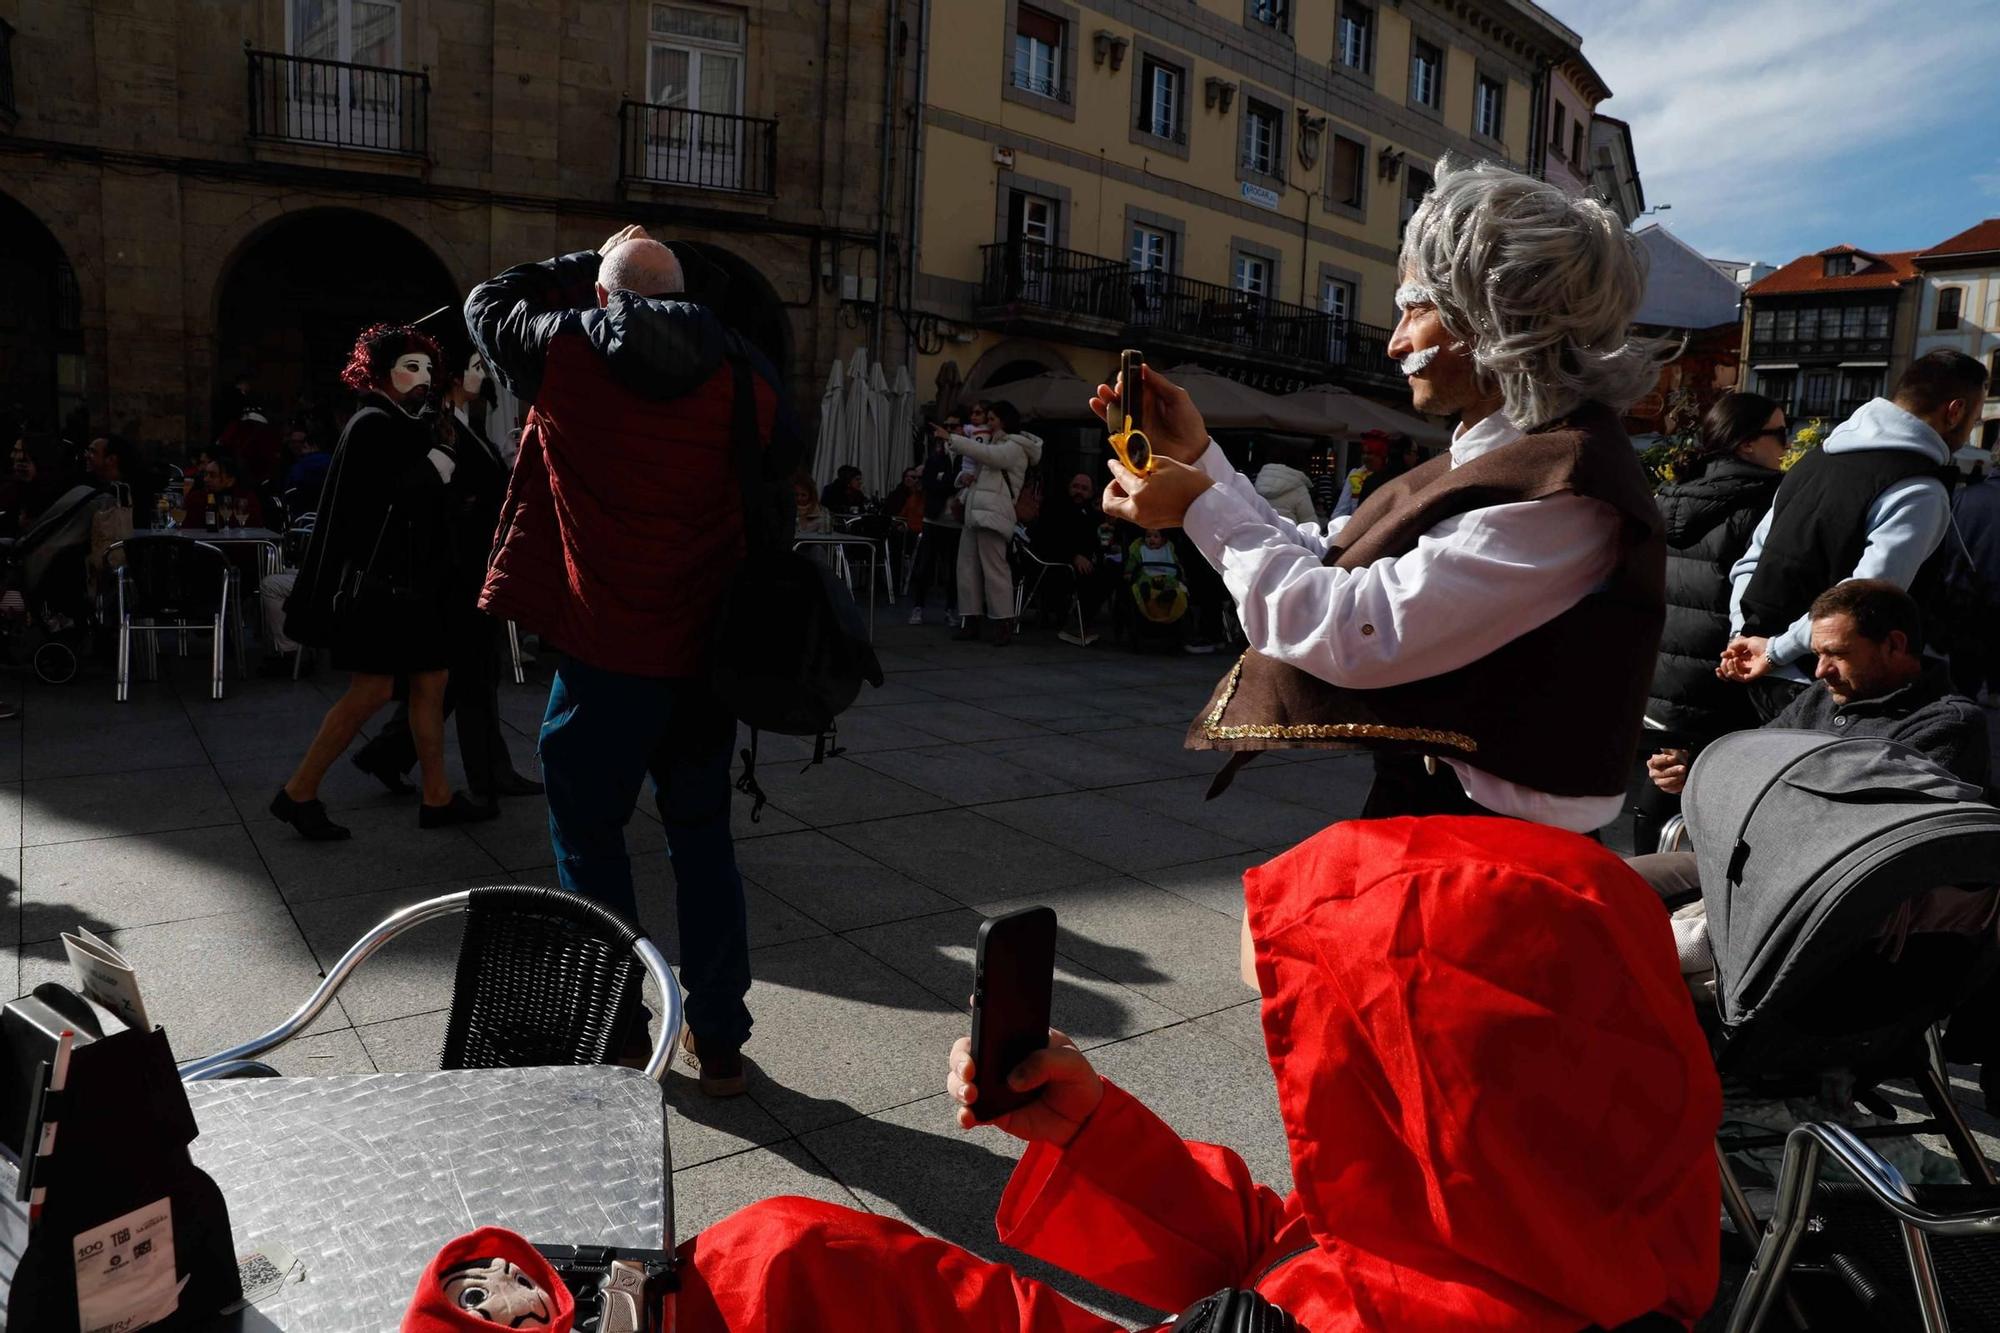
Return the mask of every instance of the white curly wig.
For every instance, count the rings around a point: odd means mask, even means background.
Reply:
[[[1435,184],[1409,222],[1399,258],[1403,283],[1434,303],[1444,328],[1456,339],[1469,342],[1480,386],[1502,393],[1506,418],[1525,429],[1553,421],[1585,401],[1599,401],[1620,412],[1656,385],[1660,366],[1674,355],[1671,343],[1629,337],[1629,326],[1644,293],[1645,261],[1615,211],[1591,199],[1570,197],[1556,186],[1487,162],[1460,166],[1448,157],[1437,163]]]

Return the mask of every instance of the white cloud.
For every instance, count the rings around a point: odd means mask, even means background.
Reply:
[[[1858,216],[1911,207],[1943,191],[1960,194],[1963,203],[1939,237],[1975,220],[1977,191],[2000,195],[2000,172],[1985,143],[2000,33],[1988,0],[1937,0],[1920,8],[1897,0],[1556,0],[1554,11],[1582,35],[1585,53],[1615,92],[1601,111],[1629,121],[1648,202],[1674,205],[1666,218],[1680,236],[1711,254],[1779,263],[1832,242],[1885,243],[1854,231]],[[1932,131],[1954,137],[1965,174],[1956,181],[1910,171],[1899,197],[1882,189],[1897,180],[1900,151]]]

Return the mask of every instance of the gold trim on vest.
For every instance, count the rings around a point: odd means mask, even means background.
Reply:
[[[1469,754],[1478,753],[1477,741],[1464,733],[1426,728],[1413,728],[1361,723],[1321,724],[1256,724],[1220,725],[1220,720],[1238,688],[1244,660],[1239,656],[1215,705],[1203,724],[1203,733],[1208,739],[1225,740],[1392,740],[1444,746]]]

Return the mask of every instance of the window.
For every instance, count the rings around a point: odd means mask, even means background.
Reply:
[[[1014,43],[1012,82],[1014,87],[1039,96],[1060,100],[1067,96],[1063,85],[1063,55],[1066,25],[1062,20],[1024,4],[1019,8]]]
[[[1870,340],[1884,340],[1890,336],[1890,308],[1886,305],[1869,307],[1866,311],[1866,338]]]
[[[1957,330],[1960,324],[1960,320],[1963,289],[1956,287],[1946,287],[1939,290],[1938,303],[1935,327],[1937,331],[1950,331]]]
[[[1797,339],[1802,342],[1813,342],[1819,337],[1819,328],[1820,310],[1816,307],[1808,307],[1797,311]]]
[[[1356,300],[1354,284],[1350,281],[1325,276],[1322,281],[1320,304],[1321,312],[1328,316],[1326,357],[1330,363],[1341,364],[1346,363],[1349,333],[1348,322],[1352,319]]]
[[[1828,278],[1850,276],[1854,273],[1854,257],[1850,252],[1824,256],[1823,264],[1823,276]]]
[[[1800,410],[1809,415],[1832,415],[1836,404],[1837,374],[1832,370],[1807,370],[1803,376],[1803,399]]]
[[[1572,125],[1570,160],[1581,173],[1586,165],[1584,144],[1585,126],[1579,117]]]
[[[1776,312],[1775,340],[1782,343],[1790,343],[1796,340],[1796,323],[1797,311],[1793,309],[1781,309]]]
[[[1409,167],[1404,171],[1405,185],[1401,203],[1399,223],[1399,238],[1406,229],[1409,221],[1425,196],[1429,193],[1435,183],[1428,173]]]
[[[1281,128],[1280,111],[1257,101],[1245,99],[1241,164],[1246,172],[1264,176],[1280,175],[1282,165]]]
[[[1272,265],[1268,259],[1239,251],[1234,258],[1233,282],[1237,291],[1260,298],[1268,295],[1271,287]]]
[[[1059,204],[1057,200],[1021,190],[1012,190],[1008,203],[1007,228],[1008,253],[1007,299],[1039,303],[1051,298],[1051,274],[1059,257],[1051,252],[1059,237]]]
[[[1867,312],[1867,308],[1862,306],[1848,306],[1842,312],[1842,327],[1840,336],[1845,339],[1859,340],[1865,336],[1864,330]],[[1829,330],[1828,337],[1832,336]]]
[[[1409,89],[1409,101],[1435,109],[1441,105],[1441,80],[1443,60],[1442,51],[1434,44],[1412,38]]]
[[[1132,269],[1143,272],[1170,272],[1172,267],[1172,235],[1161,229],[1144,225],[1133,225],[1131,237],[1130,262]]]
[[[1343,3],[1340,8],[1337,32],[1337,57],[1339,65],[1358,71],[1367,71],[1372,68],[1374,33],[1374,13],[1367,5],[1353,3]]]
[[[1840,412],[1843,417],[1851,414],[1853,410],[1880,394],[1882,385],[1883,371],[1879,369],[1849,368],[1842,374]]]
[[[733,188],[743,177],[747,143],[741,122],[744,58],[744,20],[741,14],[680,4],[655,3],[651,9],[648,60],[648,101],[669,111],[648,112],[646,127],[647,176],[658,179],[693,181],[720,188]]]
[[[1560,159],[1565,146],[1567,120],[1565,107],[1559,102],[1553,105],[1553,128],[1550,149]]]
[[[1009,239],[1044,244],[1053,244],[1057,238],[1058,203],[1053,199],[1017,190],[1012,195],[1009,219]]]
[[[1290,32],[1291,8],[1289,0],[1248,0],[1248,13],[1251,20],[1281,32]]]
[[[1774,314],[1770,309],[1756,310],[1752,318],[1752,342],[1767,342],[1772,339],[1774,330]]]
[[[1481,75],[1476,81],[1475,94],[1474,127],[1476,133],[1490,139],[1499,140],[1502,136],[1502,121],[1506,88],[1500,81]]]
[[[1180,140],[1180,118],[1183,99],[1183,71],[1179,68],[1148,57],[1142,65],[1141,111],[1138,128],[1155,137],[1171,140]]]
[[[1796,382],[1795,372],[1790,371],[1758,372],[1757,392],[1785,407],[1790,415],[1794,406],[1794,397]]]
[[[287,90],[287,134],[294,138],[372,146],[392,145],[401,142],[402,112],[398,80],[330,66],[302,66]],[[399,0],[288,0],[288,53],[301,57],[382,68],[400,68],[401,13]]]
[[[1330,155],[1328,195],[1330,203],[1356,209],[1364,208],[1365,196],[1367,150],[1363,143],[1335,134]]]

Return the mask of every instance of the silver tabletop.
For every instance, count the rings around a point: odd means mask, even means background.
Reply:
[[[299,1255],[305,1279],[218,1327],[283,1330],[287,1333],[378,1333],[398,1327],[421,1272],[443,1243],[480,1225],[505,1226],[536,1242],[661,1248],[671,1243],[664,1106],[660,1087],[637,1070],[606,1066],[211,1081],[186,1087],[200,1130],[192,1155],[222,1188],[239,1254],[275,1241]]]

